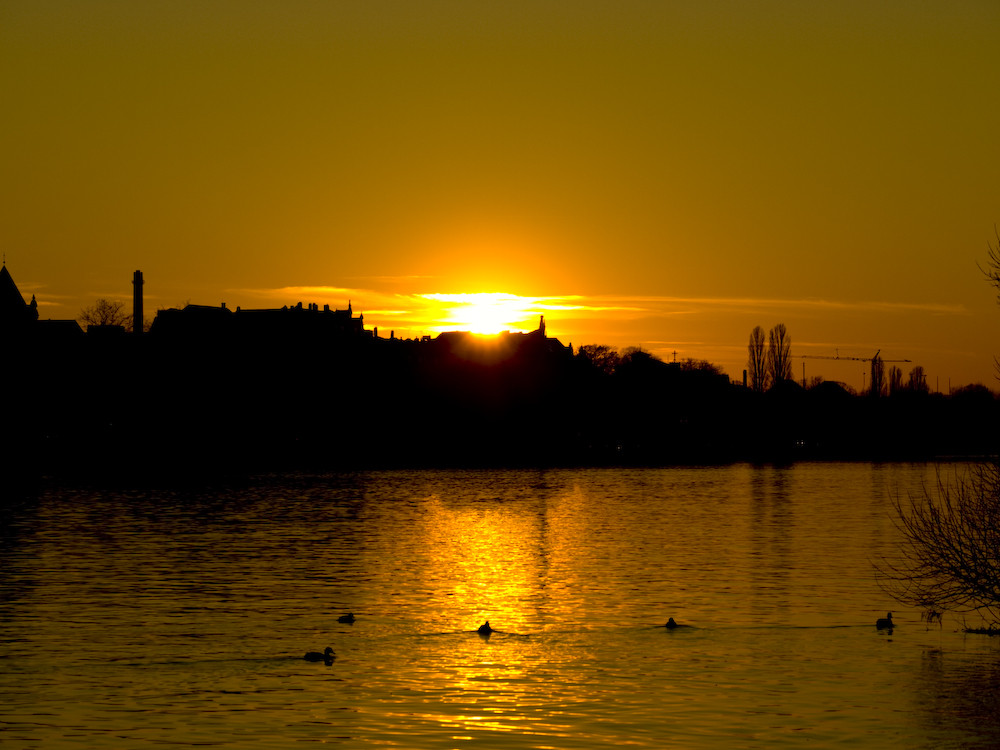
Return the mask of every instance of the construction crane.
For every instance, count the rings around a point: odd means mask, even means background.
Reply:
[[[879,391],[881,387],[883,370],[882,366],[885,362],[898,363],[908,363],[912,361],[908,359],[901,359],[885,360],[880,357],[880,351],[879,349],[873,357],[863,357],[843,356],[839,355],[839,350],[837,350],[836,356],[822,355],[797,355],[798,358],[807,359],[851,360],[855,361],[870,362],[871,374],[870,387],[872,395],[879,395]],[[805,388],[805,364],[803,361],[803,385]]]

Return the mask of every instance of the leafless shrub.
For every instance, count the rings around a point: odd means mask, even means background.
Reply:
[[[85,327],[91,325],[102,326],[115,325],[131,329],[133,317],[124,302],[105,298],[98,298],[94,304],[81,310],[79,320]]]
[[[926,491],[905,501],[898,497],[894,498],[895,522],[904,540],[895,557],[876,563],[876,576],[883,589],[898,601],[923,609],[929,622],[939,618],[942,611],[977,613],[993,629],[1000,626],[1000,460],[994,459],[977,465],[947,483],[938,476],[934,493]]]

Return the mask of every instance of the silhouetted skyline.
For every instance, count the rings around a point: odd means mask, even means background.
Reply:
[[[21,298],[6,265],[0,273],[0,328],[7,356],[23,365],[4,372],[5,414],[4,454],[19,472],[94,471],[114,477],[167,477],[204,472],[242,472],[301,467],[349,469],[389,466],[477,466],[642,464],[819,459],[926,459],[944,455],[978,455],[997,450],[994,426],[1000,402],[987,388],[964,390],[948,398],[920,389],[895,388],[885,396],[853,395],[833,381],[805,388],[793,378],[776,377],[764,393],[734,382],[710,362],[687,359],[665,362],[641,348],[572,347],[549,335],[542,315],[534,331],[482,336],[459,331],[408,339],[366,328],[362,314],[312,303],[254,310],[194,304],[158,311],[148,333],[128,332],[124,326],[91,325],[85,333],[75,321],[40,321],[35,306]],[[135,311],[143,308],[141,294],[135,294]]]
[[[920,361],[940,388],[991,381],[1000,325],[991,290],[976,270],[1000,217],[1000,191],[988,166],[1000,162],[997,97],[988,96],[1000,74],[1000,60],[993,50],[1000,5],[972,0],[950,4],[776,2],[748,4],[669,2],[478,4],[209,3],[203,6],[88,4],[9,0],[0,27],[1,92],[3,247],[26,295],[37,294],[42,319],[70,319],[100,296],[129,301],[131,289],[120,270],[141,267],[147,276],[147,311],[197,303],[269,309],[302,299],[337,307],[352,298],[369,325],[409,338],[469,327],[462,294],[503,294],[501,329],[528,331],[542,313],[564,341],[641,347],[659,355],[708,359],[739,379],[747,330],[783,322],[793,334],[797,354],[848,354]],[[842,362],[806,370],[860,388],[865,367]]]

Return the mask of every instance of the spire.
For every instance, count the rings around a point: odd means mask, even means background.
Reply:
[[[27,320],[38,320],[37,304],[33,296],[31,305],[26,304],[22,296],[4,263],[0,268],[0,321],[5,323],[14,322],[21,322]]]
[[[4,263],[0,270],[0,304],[5,308],[12,306],[16,303],[21,306],[25,305],[23,298]]]

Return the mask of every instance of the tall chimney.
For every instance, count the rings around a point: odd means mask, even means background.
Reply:
[[[141,270],[136,270],[132,281],[134,288],[133,313],[133,333],[137,334],[141,334],[143,329],[143,296],[142,289],[144,282]]]

